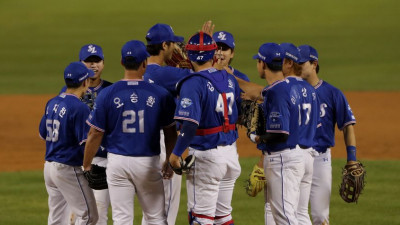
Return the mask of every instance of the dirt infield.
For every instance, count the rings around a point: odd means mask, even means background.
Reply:
[[[45,148],[45,143],[38,137],[38,124],[43,113],[45,104],[53,95],[22,95],[8,96],[4,95],[0,97],[0,123],[1,127],[0,132],[0,171],[8,171],[39,170],[43,168]],[[400,110],[400,104],[396,104],[400,98],[400,92],[346,92],[345,95],[347,96],[357,120],[357,124],[355,128],[357,140],[358,159],[400,159],[400,151],[397,145],[400,132],[400,118],[396,115]],[[239,152],[241,157],[252,156],[257,156],[261,153],[256,150],[255,146],[245,137],[243,129],[240,129],[240,137],[238,141],[238,146]],[[338,158],[345,158],[346,156],[343,141],[343,136],[340,132],[336,137],[336,146],[332,152],[333,157]]]

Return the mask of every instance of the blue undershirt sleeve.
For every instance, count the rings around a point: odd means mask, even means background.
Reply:
[[[191,141],[194,137],[195,136],[198,125],[196,123],[188,121],[183,121],[182,128],[178,137],[177,141],[173,150],[173,153],[178,156],[181,156],[186,149],[190,145]]]

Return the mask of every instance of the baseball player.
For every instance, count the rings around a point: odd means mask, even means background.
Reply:
[[[239,176],[241,171],[236,146],[238,135],[235,124],[238,117],[237,105],[240,101],[240,90],[236,79],[224,70],[220,71],[212,67],[214,54],[217,47],[211,36],[200,31],[190,38],[187,45],[188,55],[196,72],[178,83],[179,101],[174,118],[182,123],[182,128],[170,159],[171,166],[176,169],[180,167],[179,159],[187,147],[189,147],[189,155],[194,155],[196,159],[194,166],[187,175],[187,187],[189,220],[189,224],[233,224],[231,200],[235,181]]]
[[[164,130],[167,159],[171,152],[176,139],[175,123],[173,119],[175,104],[173,97],[164,89],[156,85],[143,81],[142,77],[146,70],[148,53],[145,46],[142,42],[133,40],[126,43],[122,48],[121,52],[122,58],[121,62],[125,69],[124,79],[115,83],[102,91],[96,100],[95,106],[87,122],[91,127],[85,149],[84,166],[85,171],[90,170],[92,161],[104,136],[106,143],[106,147],[108,152],[107,179],[110,195],[114,224],[133,224],[133,201],[136,192],[148,225],[167,224],[164,208],[164,192],[161,173],[160,158],[160,128]],[[164,174],[166,178],[170,178],[172,174]]]
[[[185,38],[178,36],[176,36],[170,26],[166,24],[162,24],[158,23],[151,27],[147,33],[146,37],[147,43],[147,50],[150,55],[148,59],[148,65],[145,73],[143,77],[144,80],[150,83],[154,83],[168,90],[175,98],[177,97],[176,84],[184,77],[188,76],[193,71],[186,69],[168,66],[164,66],[165,61],[171,57],[175,47],[174,42],[182,42]],[[165,196],[165,211],[167,215],[168,224],[175,224],[176,219],[179,208],[182,177],[177,174],[170,179],[163,179]],[[161,148],[160,163],[163,164],[166,158],[165,147],[163,140],[164,134],[161,132],[161,143],[160,141]],[[142,220],[142,225],[146,225],[148,224],[144,216]]]
[[[94,44],[88,44],[81,47],[79,54],[79,60],[96,74],[89,80],[91,81],[88,89],[85,93],[81,100],[86,104],[92,109],[96,98],[101,91],[112,84],[111,82],[101,79],[101,75],[104,68],[104,55],[101,46]],[[106,225],[108,220],[108,209],[110,205],[110,201],[108,189],[102,190],[93,190],[99,215],[99,219],[96,225]],[[107,152],[104,147],[106,143],[103,143],[100,148],[93,160],[93,164],[100,165],[98,166],[106,167],[107,161]],[[75,215],[71,215],[70,220],[70,224],[75,224]],[[66,86],[60,91],[63,92],[66,90]]]
[[[66,224],[69,214],[68,206],[76,216],[76,224],[96,224],[98,218],[98,214],[95,200],[93,192],[84,176],[81,168],[83,159],[83,144],[86,140],[87,133],[89,129],[85,122],[89,115],[90,111],[89,107],[79,100],[87,90],[89,85],[89,78],[94,76],[94,72],[86,67],[82,62],[73,62],[67,66],[64,72],[64,77],[67,87],[66,92],[48,101],[46,105],[45,113],[41,120],[39,127],[39,133],[41,138],[46,141],[46,149],[44,171],[45,184],[49,197],[48,201],[49,207],[49,211],[48,224]]]
[[[228,67],[232,73],[232,74],[241,79],[246,81],[250,81],[247,75],[246,75],[230,66],[235,54],[234,50],[235,48],[235,42],[234,38],[232,34],[226,31],[218,31],[213,34],[213,38],[217,45],[219,51],[215,54],[216,56],[216,60],[220,59],[219,63],[224,67]]]
[[[302,73],[302,77],[313,86],[314,86],[320,102],[320,117],[322,126],[317,130],[316,137],[317,144],[314,148],[320,153],[315,158],[313,163],[314,169],[311,190],[310,199],[312,220],[314,225],[329,225],[329,209],[332,181],[331,149],[335,144],[335,123],[343,133],[347,152],[347,158],[348,164],[352,164],[356,159],[356,143],[354,130],[355,118],[348,102],[346,98],[341,91],[318,77],[319,67],[317,51],[312,47],[308,45],[299,46],[301,56],[307,60],[303,65]]]
[[[317,100],[314,90],[305,88],[302,78],[289,76],[284,79],[284,74],[282,68],[287,50],[278,44],[272,43],[267,43],[260,46],[258,54],[253,57],[258,60],[257,67],[261,78],[265,78],[269,85],[263,90],[264,102],[264,114],[266,117],[266,135],[259,136],[252,134],[250,137],[253,142],[259,143],[258,148],[263,150],[265,154],[264,161],[264,167],[267,184],[267,196],[266,211],[271,212],[272,216],[266,213],[265,224],[299,224],[298,213],[298,203],[300,192],[301,183],[304,173],[305,168],[303,152],[313,146],[313,139],[315,131],[318,114],[316,110],[312,110],[312,106],[316,106]],[[304,133],[309,133],[310,138],[305,137]]]
[[[300,195],[297,212],[298,221],[300,225],[311,225],[311,220],[308,211],[308,205],[312,179],[314,156],[319,155],[314,149],[316,143],[314,139],[317,127],[320,126],[319,121],[319,107],[317,95],[314,88],[301,78],[302,66],[308,60],[301,57],[299,50],[296,46],[290,43],[280,43],[281,46],[284,52],[283,73],[286,79],[292,83],[296,83],[300,86],[302,95],[305,96],[307,95],[312,97],[312,99],[301,104],[299,110],[304,113],[304,116],[300,114],[302,116],[301,119],[305,119],[305,122],[300,124],[298,145],[302,150],[304,157],[305,171],[301,181],[300,190]]]

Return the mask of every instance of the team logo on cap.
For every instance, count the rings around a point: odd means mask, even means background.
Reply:
[[[218,37],[217,38],[221,40],[226,40],[226,34],[223,32],[219,32]]]
[[[93,53],[91,54],[97,53],[96,47],[92,46],[94,45],[89,45],[88,48],[88,52]]]

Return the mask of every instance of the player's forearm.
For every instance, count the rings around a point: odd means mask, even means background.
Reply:
[[[343,130],[344,139],[346,146],[356,146],[356,139],[355,135],[354,126],[352,125],[347,125]]]
[[[240,87],[245,93],[244,95],[246,99],[248,98],[252,100],[257,100],[262,98],[261,93],[264,87],[260,85],[250,82],[248,82],[239,78],[235,77]]]
[[[96,154],[100,146],[104,133],[99,131],[94,128],[91,128],[89,132],[87,141],[85,147],[84,153],[84,157],[83,164],[84,170],[90,170],[91,165],[93,158]]]
[[[346,145],[347,157],[347,161],[356,161],[356,139],[353,125],[347,125],[343,130],[344,140]]]
[[[177,141],[174,147],[173,152],[176,156],[181,156],[186,149],[187,148],[189,147],[191,141],[194,137],[196,133],[196,128],[197,130],[198,125],[192,122],[186,121],[184,121],[182,125],[182,128],[177,140]]]
[[[177,139],[177,132],[175,126],[170,126],[172,127],[164,128],[163,129],[165,138],[166,154],[167,158],[166,156],[167,160],[171,154],[174,147],[176,143]]]

